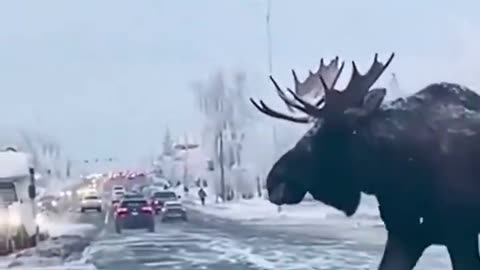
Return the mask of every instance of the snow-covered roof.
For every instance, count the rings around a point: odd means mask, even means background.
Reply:
[[[31,165],[31,157],[27,153],[21,152],[6,151],[4,152],[0,152],[0,178],[7,178],[14,177],[25,176],[29,175],[29,169]]]

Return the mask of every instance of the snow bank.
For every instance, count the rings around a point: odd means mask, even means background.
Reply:
[[[68,215],[63,216],[51,214],[52,215],[39,215],[38,221],[42,230],[45,230],[49,233],[50,237],[57,237],[66,235],[75,236],[79,236],[84,237],[95,230],[96,228],[93,224],[87,223],[77,223]]]
[[[213,198],[209,198],[206,205],[202,206],[197,199],[190,196],[186,202],[194,209],[209,214],[225,218],[246,222],[250,222],[262,224],[308,225],[321,224],[336,224],[339,222],[344,222],[353,226],[381,226],[381,222],[374,198],[365,196],[362,201],[362,204],[354,217],[348,218],[336,209],[315,201],[305,201],[297,205],[283,205],[280,212],[278,206],[271,204],[268,200],[261,198],[256,198],[248,200],[240,200],[223,203],[214,203]]]
[[[7,257],[3,262],[0,262],[0,267],[4,265],[5,268],[22,269],[96,269],[93,265],[87,264],[83,259],[83,252],[92,240],[96,228],[93,224],[81,223],[77,223],[68,215],[60,216],[54,215],[44,216],[40,220],[41,226],[49,232],[50,238],[39,243],[37,247],[24,250]]]

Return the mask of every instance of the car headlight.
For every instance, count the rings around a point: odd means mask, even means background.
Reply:
[[[71,196],[72,194],[73,193],[69,190],[65,192],[67,193],[66,194],[67,196]]]
[[[57,200],[56,202],[55,200],[51,202],[52,206],[56,207],[58,203],[57,204]]]
[[[43,203],[41,202],[37,202],[37,206],[40,207],[42,207]]]

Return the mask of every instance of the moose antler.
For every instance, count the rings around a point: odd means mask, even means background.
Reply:
[[[261,100],[259,106],[251,97],[250,100],[257,109],[266,114],[272,117],[299,123],[309,123],[316,119],[329,115],[333,113],[342,112],[348,108],[361,106],[364,98],[370,89],[386,69],[393,59],[394,55],[393,52],[385,64],[378,61],[378,54],[375,54],[374,61],[367,73],[360,74],[354,60],[352,63],[353,69],[351,78],[345,89],[342,91],[335,89],[335,85],[344,67],[343,61],[340,67],[338,67],[338,57],[327,66],[322,65],[323,59],[318,72],[318,79],[325,93],[323,98],[318,101],[315,105],[304,100],[301,95],[287,88],[287,91],[295,98],[290,100],[271,75],[270,78],[274,85],[279,96],[287,106],[291,107],[308,115],[307,117],[296,117],[287,115],[276,111],[270,108]],[[296,83],[298,80],[294,72],[294,76]],[[324,103],[324,107],[318,108],[322,103]],[[309,76],[303,84],[311,77]],[[335,67],[335,72],[331,71]]]
[[[295,93],[299,96],[303,97],[308,94],[313,94],[314,97],[316,97],[323,93],[325,90],[321,82],[320,77],[321,75],[329,86],[333,85],[335,78],[339,72],[339,68],[338,65],[339,61],[339,57],[337,56],[327,65],[324,64],[324,60],[323,57],[320,61],[319,69],[314,73],[309,70],[309,74],[306,79],[302,82],[300,82],[296,73],[292,68],[292,74],[294,78]]]
[[[310,70],[310,74],[302,84],[298,79],[294,70],[292,70],[295,84],[295,92],[288,88],[287,91],[292,95],[294,99],[289,98],[274,79],[271,75],[270,78],[275,87],[277,93],[290,110],[293,108],[308,115],[308,117],[296,117],[287,115],[276,111],[270,108],[262,101],[258,105],[251,97],[250,100],[258,110],[272,117],[299,123],[309,123],[321,116],[321,109],[317,108],[325,101],[323,97],[314,104],[309,103],[301,97],[313,91],[320,92],[326,90],[320,78],[322,78],[327,81],[326,84],[330,87],[334,87],[344,66],[344,61],[339,68],[338,65],[338,56],[325,67],[323,58],[321,59],[319,68],[317,72],[313,73]]]
[[[334,86],[329,86],[324,78],[320,75],[320,79],[325,90],[325,105],[323,109],[328,110],[333,109],[336,111],[345,109],[348,107],[357,107],[361,105],[365,96],[373,85],[382,74],[394,58],[394,53],[391,54],[388,60],[384,63],[378,61],[378,53],[376,53],[374,59],[374,60],[367,73],[363,74],[360,74],[356,65],[355,61],[352,61],[352,74],[349,82],[343,91],[334,90]]]

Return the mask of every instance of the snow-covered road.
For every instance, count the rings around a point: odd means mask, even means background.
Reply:
[[[157,229],[155,233],[149,233],[142,231],[133,231],[118,235],[114,233],[109,225],[105,231],[85,252],[86,259],[98,269],[193,269],[231,270],[276,269],[375,269],[381,256],[382,246],[378,242],[358,241],[354,239],[340,239],[334,236],[329,236],[327,230],[317,229],[319,237],[312,237],[312,232],[303,233],[299,227],[292,228],[278,227],[271,225],[253,225],[207,215],[191,210],[189,223],[157,223]],[[438,255],[438,250],[432,250],[426,255],[426,259],[422,260],[418,269],[448,269],[448,262],[443,253]]]
[[[323,227],[281,225],[245,223],[237,220],[226,219],[191,210],[189,222],[157,223],[155,234],[142,231],[124,231],[121,236],[113,232],[112,224],[105,224],[106,219],[103,214],[91,213],[83,215],[79,214],[79,221],[91,223],[101,231],[97,237],[83,253],[83,257],[79,260],[66,263],[61,266],[40,267],[37,269],[76,269],[80,270],[105,269],[125,270],[138,269],[180,269],[184,270],[195,269],[230,270],[277,269],[375,269],[382,253],[381,241],[364,236],[380,234],[381,228],[372,228],[346,234],[349,237],[339,237],[330,233],[334,230]],[[429,251],[416,269],[449,269],[445,253],[439,253],[437,248]],[[11,269],[25,269],[20,266]],[[33,264],[27,268],[34,270]]]

